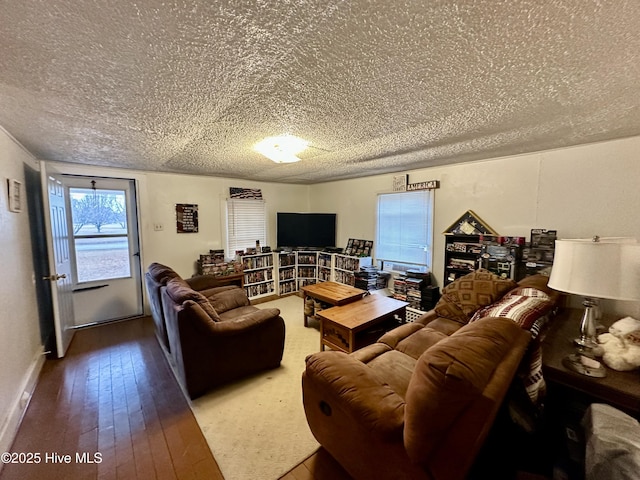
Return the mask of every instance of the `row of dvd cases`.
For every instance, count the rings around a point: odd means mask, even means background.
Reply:
[[[290,252],[279,252],[244,255],[242,259],[244,278],[244,288],[251,299],[269,295],[283,295],[296,292],[306,285],[324,281],[333,281],[354,286],[355,280],[354,272],[358,271],[363,266],[371,266],[372,262],[371,257],[358,257],[326,252],[310,251],[292,251]]]

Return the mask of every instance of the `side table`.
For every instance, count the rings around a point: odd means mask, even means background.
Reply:
[[[640,370],[621,372],[606,367],[606,376],[602,378],[591,377],[568,370],[562,363],[564,357],[577,351],[573,344],[573,339],[579,336],[579,325],[583,310],[565,308],[553,319],[543,342],[543,371],[545,379],[549,384],[556,384],[587,395],[595,401],[609,404],[635,417],[640,419]],[[607,328],[617,319],[605,317],[603,323]]]
[[[582,420],[589,405],[593,403],[603,403],[608,404],[640,420],[640,370],[621,372],[606,367],[606,376],[602,378],[590,377],[567,369],[563,364],[563,360],[567,355],[578,352],[572,340],[579,337],[579,325],[583,310],[564,308],[552,320],[543,342],[542,367],[545,380],[547,384],[547,395],[545,399],[546,439],[543,443],[547,453],[557,467],[564,471],[566,478],[580,480],[584,478],[585,435],[582,424]],[[608,328],[617,318],[604,317],[602,323]]]

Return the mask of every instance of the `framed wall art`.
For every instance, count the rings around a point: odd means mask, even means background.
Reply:
[[[22,205],[23,201],[22,194],[22,182],[15,179],[7,179],[8,187],[8,206],[10,211],[13,212],[20,213],[22,210]]]

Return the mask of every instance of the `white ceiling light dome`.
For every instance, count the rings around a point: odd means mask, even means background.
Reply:
[[[306,149],[311,143],[293,135],[285,134],[287,135],[268,137],[259,142],[254,146],[254,150],[260,153],[271,160],[277,163],[293,163],[301,160],[297,155]]]

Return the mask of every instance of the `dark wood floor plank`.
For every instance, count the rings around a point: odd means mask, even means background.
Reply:
[[[66,357],[60,360],[46,360],[36,388],[11,450],[15,452],[27,452],[72,454],[74,463],[69,465],[45,463],[26,465],[6,464],[0,473],[0,480],[79,479],[83,480],[144,479],[173,480],[224,480],[199,427],[155,337],[152,319],[145,318],[81,330],[77,332]],[[284,476],[282,480],[349,480],[349,476],[340,467],[322,448]],[[100,463],[76,464],[75,452],[88,455],[91,460],[97,452],[103,457]]]
[[[25,452],[53,452],[73,454],[73,464],[5,465],[0,474],[0,480],[62,479],[165,479],[200,478],[224,480],[203,436],[155,338],[152,319],[144,318],[77,331],[66,358],[46,361],[30,404],[11,450]],[[76,463],[76,451],[93,460],[98,452],[102,455],[102,463]]]

